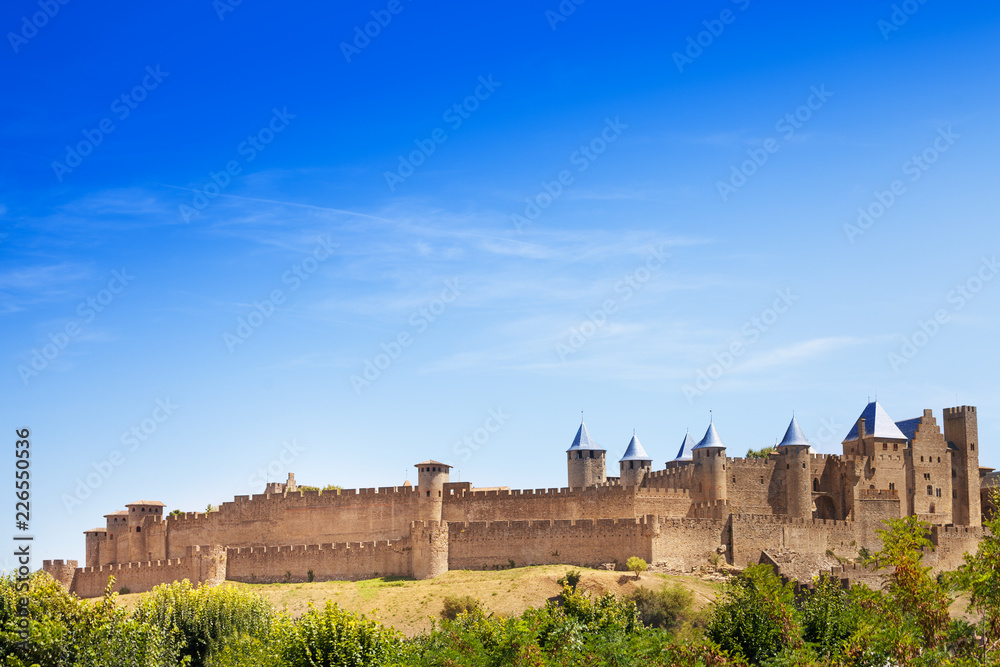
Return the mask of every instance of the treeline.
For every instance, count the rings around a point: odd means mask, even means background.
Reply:
[[[783,584],[768,566],[753,565],[726,582],[715,604],[695,613],[690,593],[678,588],[644,589],[624,598],[609,594],[595,598],[578,589],[580,572],[568,571],[559,599],[511,618],[489,614],[471,597],[448,601],[439,624],[414,639],[329,603],[295,618],[276,610],[260,596],[238,587],[193,588],[186,582],[161,586],[142,596],[131,612],[118,605],[110,583],[102,601],[79,601],[43,572],[31,577],[29,594],[30,640],[22,645],[18,633],[18,595],[12,578],[0,579],[0,655],[6,667],[80,667],[215,667],[450,666],[475,667],[538,666],[762,665],[773,666],[838,665],[1000,665],[1000,521],[991,521],[978,550],[959,571],[934,576],[921,562],[928,526],[911,518],[890,522],[883,534],[883,549],[869,557],[885,574],[881,591],[858,585],[848,589],[829,579],[818,579],[814,588],[795,597],[792,585]],[[951,618],[950,609],[958,592],[963,592],[976,622]]]

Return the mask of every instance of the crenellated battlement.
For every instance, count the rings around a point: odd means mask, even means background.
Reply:
[[[745,468],[764,468],[773,467],[780,460],[775,456],[770,456],[766,458],[753,457],[747,458],[739,457],[731,458],[727,461],[733,466]]]
[[[899,500],[899,494],[897,489],[860,489],[858,492],[858,500],[864,501],[887,500]]]

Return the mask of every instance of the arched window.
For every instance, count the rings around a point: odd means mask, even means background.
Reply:
[[[933,487],[932,485],[929,485],[925,488],[927,488],[927,495],[933,495]]]
[[[819,491],[819,484],[818,479],[814,479],[813,482],[813,491]]]

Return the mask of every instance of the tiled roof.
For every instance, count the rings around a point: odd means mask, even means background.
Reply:
[[[673,461],[688,461],[692,460],[691,451],[696,444],[696,441],[691,436],[689,430],[683,440],[677,455]]]
[[[796,446],[804,446],[808,447],[809,443],[794,417],[791,421],[782,440],[777,447]]]
[[[652,461],[651,457],[649,457],[635,435],[634,433],[623,457],[619,461]]]
[[[571,446],[567,451],[584,450],[595,450],[606,451],[595,442],[590,436],[584,422],[582,422],[578,430]]]
[[[428,460],[414,465],[414,467],[431,466],[436,466],[448,468],[453,467],[444,463],[433,460]]]
[[[705,435],[701,441],[691,449],[722,448],[726,448],[714,427],[714,423],[710,423]]]
[[[908,440],[878,402],[870,402],[859,417],[865,419],[865,429],[867,435],[873,435],[878,438]],[[858,436],[857,427],[857,419],[847,436],[845,437],[844,442],[856,440]]]
[[[908,440],[912,440],[914,437],[918,426],[922,418],[914,418],[912,419],[896,422],[896,425],[906,438]]]

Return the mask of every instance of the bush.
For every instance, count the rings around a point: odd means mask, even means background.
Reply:
[[[275,614],[271,605],[262,597],[233,586],[193,588],[188,580],[159,586],[141,598],[133,615],[139,621],[175,631],[182,641],[182,655],[190,658],[192,667],[202,667],[212,652],[228,640],[240,635],[263,636],[269,632]]]
[[[633,571],[638,579],[640,572],[646,571],[648,567],[646,561],[638,557],[632,556],[626,562],[626,567],[629,571]]]
[[[64,587],[44,572],[38,572],[29,577],[27,594],[30,617],[28,646],[20,646],[16,630],[17,618],[17,600],[22,594],[12,576],[0,577],[0,653],[5,667],[26,667],[40,665],[47,667],[105,667],[109,665],[136,667],[177,665],[180,658],[180,644],[168,629],[137,620],[115,604],[114,578],[110,576],[103,600],[94,603],[81,600],[67,592]]]
[[[674,631],[679,628],[685,620],[691,620],[694,616],[693,606],[694,600],[693,593],[679,586],[665,586],[657,591],[642,586],[627,597],[635,604],[641,620],[645,626]]]
[[[462,596],[448,596],[444,598],[443,607],[440,613],[441,618],[449,620],[455,620],[461,613],[470,613],[479,609],[480,605],[477,599],[469,595]]]
[[[800,633],[793,604],[794,598],[791,584],[783,585],[769,565],[749,565],[743,572],[728,583],[720,599],[714,605],[712,617],[707,628],[707,635],[723,649],[743,658],[752,664],[758,664],[781,653],[787,648],[794,648],[801,644]]]
[[[568,586],[575,591],[582,577],[580,570],[568,570],[565,575],[557,580],[557,583],[561,586]]]

